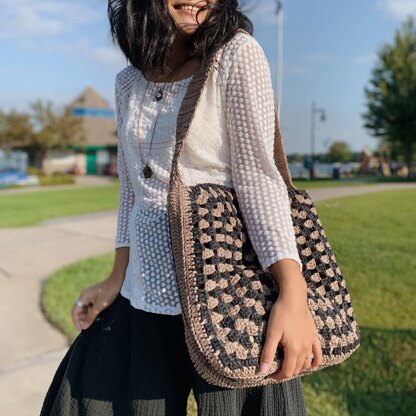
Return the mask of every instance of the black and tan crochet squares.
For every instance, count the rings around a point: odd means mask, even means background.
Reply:
[[[224,367],[234,370],[246,367],[257,367],[261,346],[264,341],[264,326],[271,308],[277,297],[277,286],[267,273],[262,271],[247,234],[233,189],[214,184],[205,184],[191,188],[190,193],[194,246],[195,275],[201,309],[201,318],[205,320],[204,328],[210,339],[211,346],[215,352],[220,352],[218,357]]]
[[[188,205],[186,209],[192,234],[190,252],[193,260],[194,282],[187,281],[197,287],[197,300],[200,307],[199,317],[204,340],[209,340],[209,348],[212,352],[210,362],[217,361],[216,365],[228,372],[255,376],[259,366],[259,360],[266,333],[266,326],[270,310],[279,293],[279,289],[271,274],[262,270],[246,230],[234,189],[216,184],[200,184],[186,188]],[[312,201],[305,190],[290,190],[291,211],[299,253],[305,267],[303,272],[308,288],[308,304],[315,320],[322,346],[325,366],[343,360],[359,345],[359,335],[348,291]],[[279,346],[276,352],[275,364],[282,363],[283,351]]]

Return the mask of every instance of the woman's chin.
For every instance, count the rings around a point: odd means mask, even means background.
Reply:
[[[186,22],[181,22],[176,24],[177,29],[180,34],[185,35],[190,35],[194,34],[196,29],[197,29],[198,25],[195,21],[190,21]]]

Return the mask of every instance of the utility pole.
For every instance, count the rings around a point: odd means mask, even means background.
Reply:
[[[310,172],[310,179],[313,180],[314,178],[314,166],[315,162],[314,158],[315,150],[315,131],[316,127],[315,118],[316,114],[320,114],[321,115],[320,119],[323,123],[326,119],[325,109],[321,108],[317,108],[315,101],[312,102],[311,113],[311,151]]]
[[[280,111],[282,100],[283,71],[283,6],[282,1],[276,0],[277,29],[277,54],[276,77],[276,99],[278,106],[278,119],[280,122]]]

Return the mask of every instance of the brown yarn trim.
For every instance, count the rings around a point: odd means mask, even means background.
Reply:
[[[287,159],[285,155],[284,146],[280,129],[280,126],[278,118],[278,106],[276,102],[274,106],[275,114],[275,132],[274,151],[274,155],[275,163],[288,189],[297,189],[294,185],[292,181],[288,165]]]
[[[188,349],[197,371],[203,376],[207,377],[211,369],[205,362],[201,345],[196,343],[205,335],[194,326],[198,320],[198,316],[191,313],[193,307],[197,306],[197,300],[195,296],[195,291],[188,294],[188,288],[186,282],[186,273],[194,273],[194,268],[188,256],[191,248],[184,243],[189,240],[189,228],[183,223],[187,220],[182,209],[184,205],[182,200],[184,196],[179,171],[179,157],[183,142],[195,113],[202,90],[212,69],[216,54],[214,54],[205,67],[201,64],[190,81],[178,113],[175,150],[173,157],[167,202],[174,261],[176,272],[185,330],[185,337]],[[195,288],[189,287],[190,291]]]

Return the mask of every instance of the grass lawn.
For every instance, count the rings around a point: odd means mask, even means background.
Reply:
[[[113,184],[105,186],[59,190],[48,190],[6,195],[0,195],[0,227],[17,227],[35,225],[45,220],[60,217],[85,214],[94,212],[110,210],[116,210],[118,206],[119,186],[117,179]],[[377,183],[379,179],[370,177],[364,178],[335,180],[319,179],[314,181],[300,180],[294,181],[294,185],[300,189],[307,189],[325,187],[350,186],[372,184]]]
[[[339,266],[347,281],[358,323],[362,333],[361,347],[344,363],[303,378],[311,415],[408,415],[414,412],[416,404],[415,386],[416,364],[414,357],[416,345],[416,324],[414,318],[414,299],[416,284],[414,277],[416,266],[414,250],[416,190],[395,190],[343,198],[339,198],[315,203],[327,235],[336,255]]]
[[[333,199],[316,203],[320,217],[350,291],[357,319],[362,335],[361,347],[346,361],[336,366],[327,368],[315,374],[302,377],[309,415],[330,416],[356,416],[410,415],[416,406],[415,382],[416,366],[414,355],[416,348],[416,324],[413,317],[414,307],[416,259],[414,253],[416,190],[395,190],[356,196]],[[42,300],[46,316],[51,322],[65,333],[70,343],[77,334],[73,327],[70,316],[72,302],[84,287],[104,279],[111,269],[114,253],[94,258],[64,267],[46,280]],[[191,394],[189,401],[189,415],[196,415],[194,398]]]
[[[39,191],[15,194],[5,195],[0,196],[0,227],[17,227],[34,225],[46,220],[54,218],[117,209],[118,200],[119,185],[117,181],[114,185],[68,189],[62,190]]]

